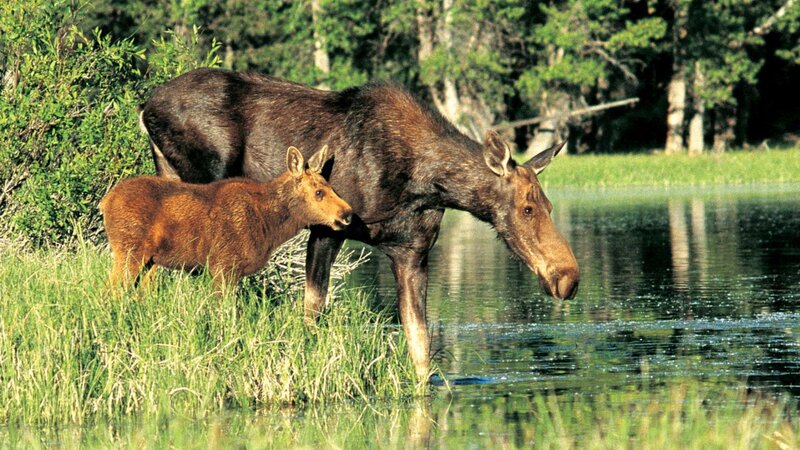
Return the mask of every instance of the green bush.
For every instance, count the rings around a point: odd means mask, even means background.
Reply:
[[[96,205],[110,187],[121,178],[153,171],[145,136],[138,130],[136,106],[142,102],[151,88],[193,67],[217,64],[214,45],[211,54],[201,55],[197,45],[197,30],[186,39],[171,33],[153,43],[155,51],[147,53],[129,40],[113,41],[96,30],[86,34],[80,27],[82,14],[86,14],[87,4],[72,10],[73,1],[20,0],[4,3],[0,8],[0,71],[4,75],[0,103],[0,221],[2,234],[25,240],[36,246],[69,243],[80,229],[90,239],[98,235],[102,222]]]

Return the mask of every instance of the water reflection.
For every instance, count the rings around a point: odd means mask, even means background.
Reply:
[[[665,383],[685,377],[723,384],[744,381],[753,386],[800,393],[796,377],[800,370],[800,319],[798,306],[800,282],[800,186],[777,191],[738,193],[688,193],[647,195],[626,192],[606,193],[551,193],[554,220],[570,242],[582,267],[581,291],[574,301],[556,302],[542,294],[534,275],[514,258],[489,227],[462,213],[448,211],[439,242],[431,254],[428,314],[436,360],[448,377],[490,379],[498,392],[567,389],[591,392]],[[378,280],[378,295],[387,303],[394,303],[394,285],[386,262],[376,257],[371,268],[361,273],[355,283]],[[466,391],[476,386],[455,387]]]

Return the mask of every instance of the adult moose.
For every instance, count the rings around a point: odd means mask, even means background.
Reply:
[[[552,207],[536,177],[561,148],[555,145],[520,166],[511,161],[509,145],[494,131],[487,132],[483,146],[462,134],[455,127],[399,86],[372,84],[332,93],[258,74],[197,68],[158,87],[140,112],[141,124],[149,136],[158,174],[200,184],[236,175],[267,181],[284,171],[283,154],[291,144],[307,151],[328,143],[335,153],[322,172],[334,189],[353,208],[353,221],[343,232],[324,227],[311,227],[306,263],[305,316],[312,322],[324,307],[331,265],[346,238],[362,241],[376,247],[390,257],[397,285],[400,318],[408,339],[411,357],[421,381],[429,377],[430,343],[425,319],[429,252],[436,240],[445,208],[465,210],[493,226],[515,254],[537,274],[545,292],[559,299],[572,298],[578,289],[579,267],[570,247],[549,218]]]

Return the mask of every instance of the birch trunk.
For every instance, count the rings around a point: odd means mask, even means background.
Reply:
[[[684,151],[684,141],[683,137],[686,102],[686,85],[682,68],[674,72],[668,87],[668,102],[667,127],[667,135],[665,149],[665,153],[670,154],[680,153]]]
[[[453,0],[444,0],[431,11],[418,7],[416,16],[419,44],[417,56],[420,65],[433,54],[435,45],[441,48],[451,55],[461,52],[468,52],[486,44],[487,38],[479,23],[474,24],[472,30],[460,30],[453,23]],[[492,108],[475,93],[481,89],[471,89],[445,73],[439,82],[429,85],[428,89],[434,104],[438,111],[461,131],[477,140],[481,140],[485,131],[494,124],[495,118]]]
[[[665,154],[681,153],[685,150],[684,137],[685,125],[686,93],[687,89],[686,82],[685,53],[682,42],[688,33],[687,27],[688,21],[688,5],[678,0],[673,0],[674,19],[672,44],[673,48],[672,76],[668,88],[667,133],[665,147]]]
[[[562,139],[562,130],[565,126],[568,116],[570,104],[568,94],[556,90],[546,89],[542,92],[539,109],[539,115],[543,117],[551,117],[540,123],[526,149],[524,158],[529,158],[550,147]],[[561,62],[564,56],[564,48],[551,46],[548,50],[548,66],[553,67]],[[560,154],[566,154],[568,150],[566,147],[561,150]]]
[[[690,155],[698,155],[704,152],[704,120],[705,108],[704,103],[701,97],[704,81],[702,69],[700,64],[696,62],[694,72],[692,101],[693,107],[693,114],[689,124],[689,134],[688,151]]]
[[[329,56],[325,47],[325,42],[319,22],[322,12],[321,0],[313,0],[311,1],[314,48],[313,54],[315,66],[323,75],[326,79],[330,72],[330,61]],[[322,82],[316,87],[326,90],[330,88],[326,82]]]
[[[552,118],[545,120],[540,123],[528,145],[523,159],[529,158],[550,147],[564,138],[563,131],[566,126],[567,119],[569,112],[569,99],[566,94],[558,92],[545,92],[542,96],[541,106],[539,110],[539,115]],[[569,151],[566,146],[561,150],[560,154],[565,154]]]

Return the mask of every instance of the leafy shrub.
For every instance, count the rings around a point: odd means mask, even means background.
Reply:
[[[140,104],[152,87],[194,67],[218,64],[214,46],[211,53],[201,58],[197,49],[197,29],[186,39],[171,33],[153,43],[155,51],[147,54],[130,40],[113,41],[96,30],[87,34],[80,29],[81,14],[85,14],[84,6],[72,9],[73,2],[57,0],[21,0],[2,4],[0,11],[0,72],[4,75],[0,102],[0,223],[4,234],[20,238],[37,246],[68,243],[80,229],[90,239],[98,235],[101,219],[96,205],[114,182],[124,177],[153,171],[145,136],[138,130],[136,105]]]

